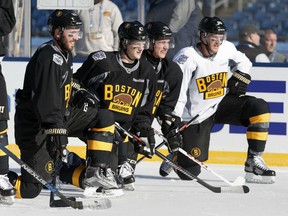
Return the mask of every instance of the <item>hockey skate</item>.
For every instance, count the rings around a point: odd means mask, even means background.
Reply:
[[[245,170],[246,174],[245,178],[246,182],[250,183],[254,183],[271,184],[275,182],[275,179],[276,173],[274,170],[270,170],[266,165],[262,157],[261,158],[261,153],[252,153],[254,154],[249,153],[248,157],[245,163]]]
[[[118,174],[117,178],[118,182],[124,190],[128,190],[131,191],[135,190],[134,184],[135,180],[134,174],[134,170],[127,160],[126,162],[118,166],[117,172]]]
[[[123,190],[119,188],[115,179],[112,171],[110,167],[109,169],[105,164],[101,164],[100,166],[94,167],[88,166],[85,177],[83,181],[84,186],[85,188],[84,192],[84,196],[89,197],[107,197],[107,198],[111,197],[115,197],[122,196],[123,194]]]
[[[166,177],[167,176],[171,173],[172,169],[172,165],[171,167],[168,163],[167,164],[164,160],[161,164],[159,171],[159,173],[162,177]],[[167,157],[167,159],[172,160],[170,161],[175,161],[176,159],[176,154],[173,152],[171,152]]]
[[[7,175],[0,175],[0,203],[6,204],[8,205],[12,205],[14,203],[14,199],[16,192],[16,191],[12,185],[9,181],[9,177],[8,179]]]

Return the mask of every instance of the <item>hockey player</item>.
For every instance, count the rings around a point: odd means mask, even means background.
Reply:
[[[168,140],[168,148],[170,152],[176,151],[182,142],[182,138],[178,132],[178,126],[182,120],[179,117],[172,114],[178,99],[180,92],[182,77],[182,72],[179,66],[174,61],[166,59],[166,54],[170,48],[174,48],[174,42],[172,32],[168,26],[161,22],[150,22],[145,25],[145,28],[148,33],[150,44],[149,49],[144,51],[142,57],[148,60],[152,65],[155,71],[157,78],[157,89],[153,111],[153,117],[157,117],[164,135]],[[129,162],[134,169],[135,169],[138,154],[132,143],[129,146]]]
[[[48,22],[48,26],[53,39],[40,46],[30,60],[27,66],[24,81],[23,90],[19,89],[16,94],[15,134],[16,142],[20,150],[22,160],[40,174],[48,182],[52,181],[52,174],[60,175],[60,179],[64,181],[85,189],[92,187],[96,188],[113,189],[118,187],[108,163],[114,137],[114,120],[111,112],[103,109],[98,109],[96,100],[84,89],[80,89],[76,82],[72,84],[73,65],[72,64],[72,51],[76,41],[80,38],[82,33],[80,30],[82,23],[78,15],[69,10],[55,10],[50,16]],[[55,167],[60,164],[59,159],[66,160],[67,154],[66,147],[68,143],[68,136],[81,138],[87,141],[87,170],[84,165],[77,169],[64,165],[61,167]],[[41,191],[42,185],[29,174],[22,170],[21,176],[14,180],[14,185],[17,190],[16,197],[21,198],[35,198]],[[73,93],[73,97],[70,102],[71,91]]]
[[[8,35],[12,30],[14,26],[16,21],[15,17],[13,4],[12,0],[4,0],[0,2],[0,18],[1,22],[0,29],[0,145],[8,146],[8,137],[7,133],[8,129],[7,121],[9,120],[7,95],[5,78],[2,73],[2,68],[1,64],[2,60],[6,54],[6,48],[5,41],[4,37]],[[0,203],[10,204],[14,203],[15,190],[9,181],[8,176],[13,173],[11,172],[8,173],[9,169],[9,158],[5,153],[0,150]]]
[[[123,22],[119,27],[118,32],[120,43],[118,52],[110,52],[98,51],[91,53],[81,67],[77,71],[73,77],[87,88],[100,99],[102,106],[114,112],[115,121],[128,131],[133,127],[137,132],[139,136],[148,138],[151,151],[151,155],[155,144],[154,132],[151,126],[151,121],[152,111],[156,89],[156,77],[151,64],[144,59],[140,59],[143,51],[148,46],[148,38],[143,25],[137,21],[132,22]],[[123,141],[120,140],[118,148],[118,162],[115,158],[115,153],[111,158],[112,167],[118,174],[119,183],[125,185],[132,184],[135,180],[133,175],[134,171],[127,161],[127,144],[128,138]],[[140,111],[146,114],[140,117],[138,123],[133,123]],[[117,163],[120,166],[117,168]]]
[[[226,28],[222,20],[216,17],[204,17],[199,24],[199,32],[200,42],[194,47],[188,47],[179,51],[173,59],[181,68],[183,72],[183,79],[180,96],[174,111],[175,114],[181,116],[184,123],[189,121],[203,110],[203,114],[199,115],[191,125],[182,131],[183,141],[183,149],[191,154],[200,161],[206,161],[208,158],[210,136],[211,130],[214,124],[226,124],[239,125],[247,127],[246,136],[248,144],[248,148],[247,159],[245,164],[246,182],[267,183],[274,183],[276,173],[267,167],[261,156],[264,151],[267,138],[270,118],[270,111],[267,102],[262,99],[251,96],[245,95],[247,87],[250,82],[251,78],[249,74],[252,64],[246,56],[235,48],[233,44],[225,40],[226,36]],[[184,155],[178,154],[177,163],[197,177],[201,171],[201,166],[190,160]],[[233,74],[229,80],[229,61],[233,61],[236,65],[233,69]],[[187,177],[178,171],[179,178],[186,180],[191,180]]]

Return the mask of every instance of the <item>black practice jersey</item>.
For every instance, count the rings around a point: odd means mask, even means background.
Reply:
[[[65,116],[68,112],[68,107],[71,91],[71,84],[73,72],[72,63],[72,53],[62,52],[50,41],[38,48],[38,49],[32,57],[27,66],[24,80],[23,93],[24,98],[32,101],[33,109],[31,113],[35,114],[41,126],[48,128],[66,128],[65,123]]]
[[[142,60],[136,60],[134,64],[129,66],[121,61],[119,52],[109,52],[99,51],[90,54],[87,59],[74,75],[74,78],[96,95],[100,100],[102,106],[114,112],[115,121],[119,123],[127,129],[129,129],[140,111],[145,114],[141,116],[141,124],[150,125],[156,89],[156,77],[151,64],[144,59]]]
[[[153,110],[153,116],[161,116],[165,114],[170,114],[171,116],[173,110],[177,103],[180,92],[182,80],[183,75],[180,67],[174,62],[165,58],[160,60],[161,59],[156,59],[150,54],[146,51],[143,55],[143,58],[146,58],[153,66],[156,73],[157,79],[157,90],[155,98],[155,102]]]

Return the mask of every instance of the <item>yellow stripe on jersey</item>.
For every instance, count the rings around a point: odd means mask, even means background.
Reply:
[[[85,168],[85,166],[80,166],[76,168],[73,173],[72,178],[72,184],[75,186],[80,187],[80,181],[79,183],[80,177],[80,176],[82,172]]]
[[[113,144],[111,143],[101,141],[93,140],[89,140],[87,141],[88,145],[88,150],[94,150],[109,151],[111,152],[112,150]]]
[[[256,140],[266,141],[268,136],[268,132],[255,132],[247,131],[246,134],[247,139],[251,139]]]
[[[252,125],[254,123],[258,123],[269,122],[270,120],[270,113],[264,113],[266,114],[262,114],[257,116],[252,117],[249,119]]]
[[[107,127],[101,128],[92,128],[91,131],[100,132],[109,132],[114,133],[115,129],[115,125],[114,124],[112,125]]]

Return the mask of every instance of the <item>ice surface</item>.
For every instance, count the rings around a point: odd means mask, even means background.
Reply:
[[[16,216],[25,214],[31,216],[53,215],[70,216],[93,216],[160,216],[233,216],[270,216],[274,215],[281,216],[288,216],[288,167],[272,167],[277,171],[276,183],[264,185],[262,184],[245,184],[250,187],[250,192],[246,194],[214,193],[204,187],[195,181],[181,181],[174,173],[164,178],[158,175],[158,171],[160,164],[159,162],[147,162],[143,161],[137,166],[136,175],[135,191],[127,191],[122,197],[111,199],[112,205],[111,209],[101,210],[77,210],[70,208],[49,208],[49,191],[43,190],[38,198],[30,199],[15,199],[15,203],[12,206],[0,205],[1,216],[6,216],[11,215]],[[244,176],[243,166],[221,165],[214,165],[209,164],[209,167],[222,176],[232,182],[239,176]],[[214,186],[226,186],[227,184],[206,170],[203,170],[199,177]],[[82,191],[74,186],[66,185],[62,185],[60,190],[64,195],[82,197]],[[19,172],[19,167],[10,160],[12,170]]]

